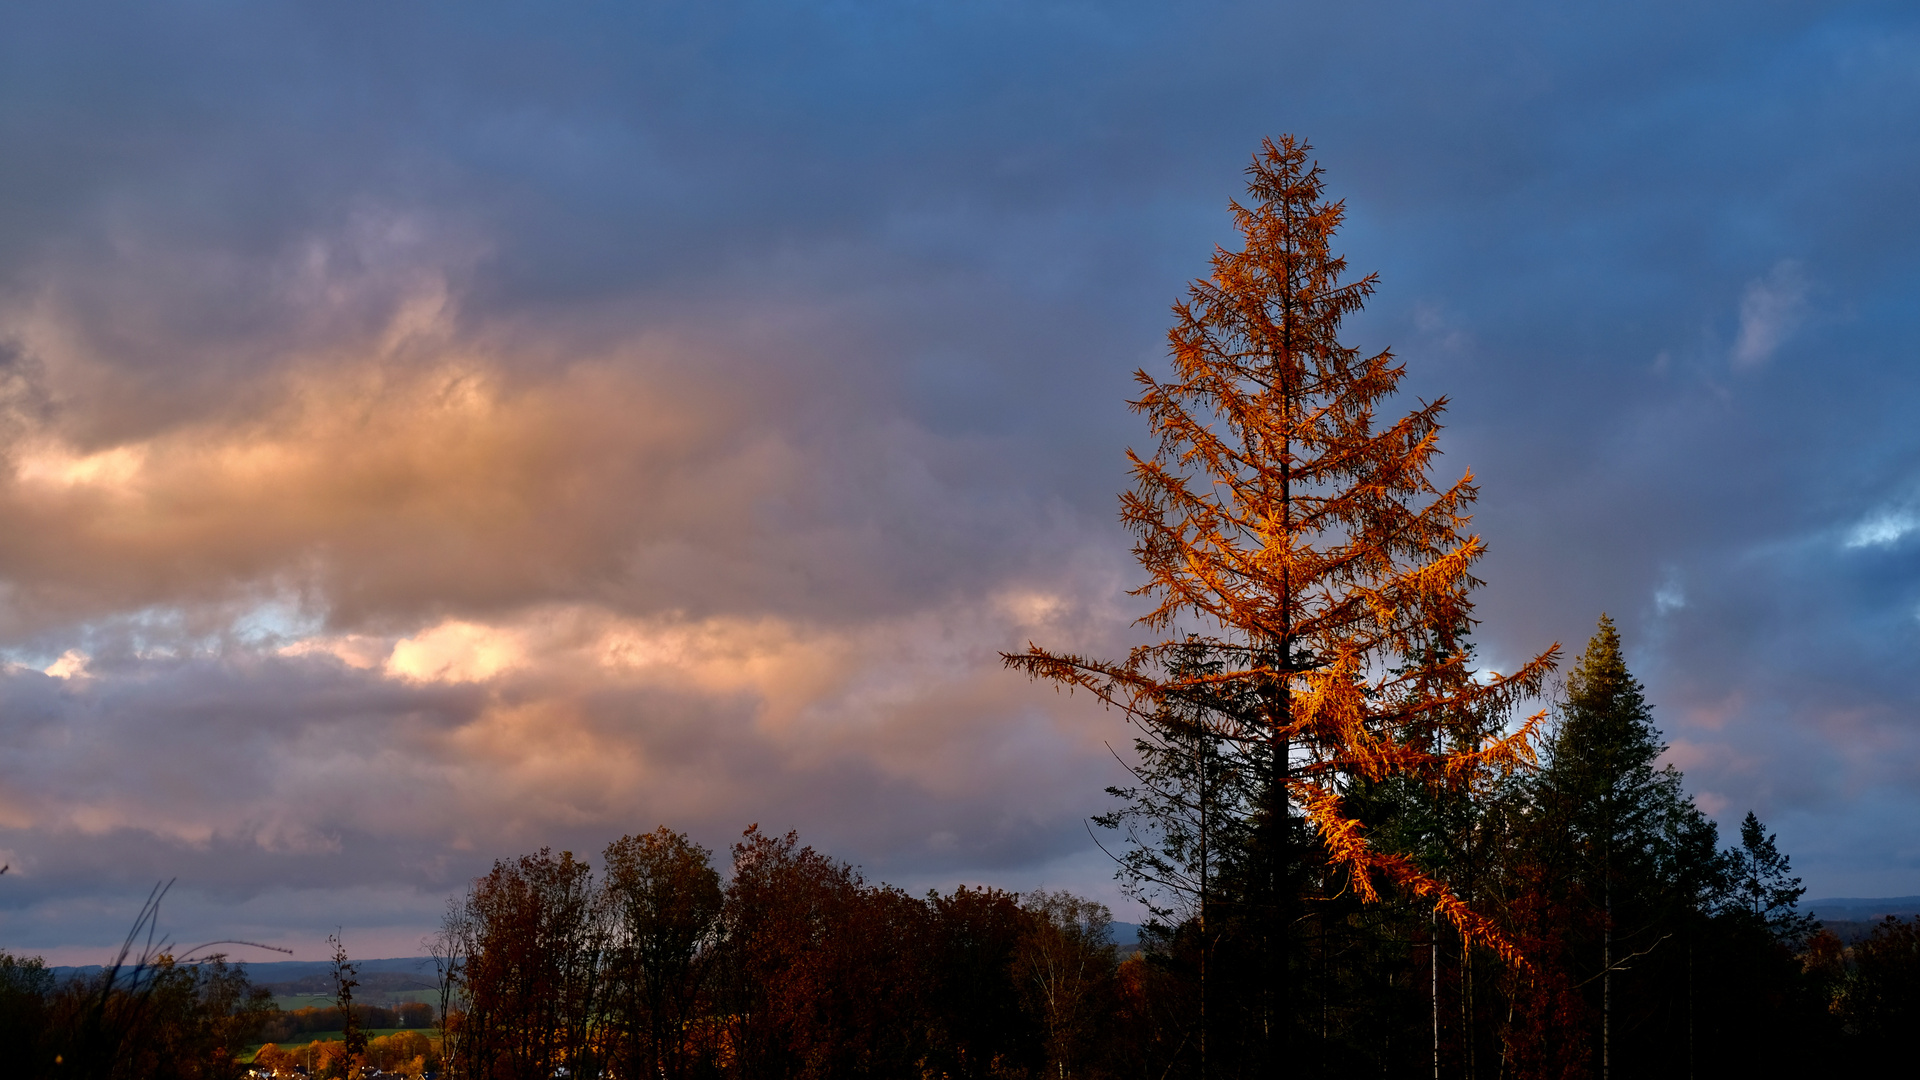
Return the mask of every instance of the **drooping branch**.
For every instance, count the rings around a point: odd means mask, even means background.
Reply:
[[[1488,777],[1532,765],[1540,715],[1506,730],[1497,720],[1540,692],[1559,655],[1556,645],[1505,676],[1480,673],[1471,664],[1473,570],[1486,548],[1468,529],[1477,487],[1470,471],[1446,486],[1434,482],[1444,396],[1382,423],[1381,408],[1398,390],[1406,369],[1389,349],[1366,355],[1339,342],[1342,319],[1360,310],[1378,285],[1375,275],[1352,280],[1330,244],[1345,215],[1344,203],[1325,199],[1322,177],[1304,142],[1267,141],[1249,169],[1248,200],[1230,204],[1242,245],[1214,251],[1211,271],[1173,308],[1168,378],[1138,372],[1136,401],[1154,439],[1151,454],[1128,453],[1133,483],[1120,502],[1145,579],[1133,593],[1153,601],[1138,626],[1170,636],[1111,662],[1031,646],[1005,663],[1034,677],[1091,693],[1144,727],[1167,722],[1172,704],[1220,713],[1219,738],[1256,759],[1261,746],[1286,746],[1282,799],[1301,808],[1334,863],[1347,869],[1357,895],[1374,899],[1378,880],[1431,900],[1465,937],[1516,958],[1494,927],[1406,857],[1378,849],[1343,803],[1350,784],[1404,778],[1436,788],[1473,789]]]

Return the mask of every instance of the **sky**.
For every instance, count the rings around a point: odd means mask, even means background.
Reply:
[[[1479,477],[1481,656],[1497,668],[1559,643],[1576,655],[1604,610],[1614,616],[1688,788],[1728,833],[1756,810],[1816,897],[1920,894],[1920,41],[1920,10],[1897,3],[1287,3],[313,2],[23,3],[0,6],[0,853],[0,948],[86,964],[113,950],[156,881],[176,880],[159,922],[178,944],[243,937],[318,958],[336,926],[358,956],[414,955],[449,898],[493,862],[548,846],[594,856],[615,837],[669,824],[717,853],[758,822],[914,890],[968,883],[1077,889],[1133,914],[1088,832],[1129,736],[1120,717],[1002,669],[998,653],[1030,642],[1112,656],[1141,638],[1129,537],[1116,521],[1127,448],[1146,446],[1130,373],[1164,370],[1169,307],[1233,233],[1227,207],[1262,136],[1305,137],[1349,216],[1335,247],[1381,284],[1346,340],[1406,360],[1405,403],[1448,397],[1440,474]]]

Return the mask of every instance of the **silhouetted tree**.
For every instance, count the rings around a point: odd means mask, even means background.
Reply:
[[[336,994],[336,1003],[341,1016],[343,1049],[349,1064],[349,1080],[357,1080],[367,1045],[367,1038],[361,1028],[360,1021],[353,1004],[353,989],[358,986],[356,966],[348,959],[339,929],[327,938],[333,953],[331,960],[331,972]]]
[[[458,897],[449,897],[439,930],[424,939],[423,944],[435,968],[438,1007],[439,1056],[443,1062],[452,1059],[453,1020],[468,957],[465,951],[472,939],[471,928],[468,924],[466,906]]]
[[[44,1046],[50,1000],[55,986],[53,974],[39,957],[19,957],[0,951],[0,1047],[12,1048],[1,1053],[9,1053],[18,1066],[31,1075],[37,1075],[40,1069],[50,1064],[51,1051]]]
[[[926,906],[893,888],[868,888],[854,869],[800,845],[794,832],[775,838],[752,827],[733,848],[734,874],[726,898],[727,1012],[735,1074],[748,1077],[872,1077],[910,1075],[923,1054],[925,1027],[920,1021],[925,985],[921,962],[927,931]]]
[[[1641,685],[1627,670],[1615,625],[1605,616],[1571,674],[1543,769],[1533,783],[1524,860],[1531,874],[1527,916],[1550,923],[1529,934],[1542,948],[1542,961],[1563,966],[1561,988],[1521,1002],[1522,1009],[1544,1010],[1572,1030],[1536,1029],[1576,1061],[1589,1061],[1596,1076],[1651,1074],[1657,1061],[1685,1070],[1689,996],[1687,932],[1693,916],[1712,905],[1725,885],[1715,826],[1694,805],[1674,767],[1657,764],[1664,749]]]
[[[1000,890],[959,888],[947,896],[929,896],[929,938],[926,949],[927,1070],[933,1075],[959,1080],[973,1080],[1024,1075],[1043,1064],[1044,1055],[1039,1026],[1025,1008],[1014,971],[1034,917],[1020,906],[1018,896]]]
[[[1818,927],[1818,919],[1797,910],[1797,904],[1806,891],[1798,877],[1791,877],[1790,859],[1777,849],[1777,836],[1767,833],[1754,812],[1749,811],[1741,825],[1739,846],[1728,851],[1732,907],[1769,930],[1777,941],[1796,945]]]
[[[244,1072],[237,1059],[275,1010],[267,991],[252,986],[244,971],[216,955],[187,964],[163,952],[136,965],[70,981],[52,989],[41,1013],[45,1025],[35,1040],[5,1048],[16,1075],[27,1077],[82,1077],[103,1080],[237,1080]]]
[[[464,1009],[456,1024],[454,1065],[466,1076],[491,1080],[550,1080],[556,1069],[565,1068],[571,1076],[588,1075],[597,1068],[590,1039],[599,1004],[601,952],[604,944],[603,910],[590,868],[564,850],[556,857],[544,847],[539,853],[496,863],[489,874],[475,882],[452,929],[465,936],[458,950],[466,959],[462,981]]]
[[[620,838],[606,848],[603,874],[609,921],[603,1033],[608,1043],[609,1062],[618,1076],[680,1078],[690,1075],[694,1065],[698,1021],[718,940],[724,897],[718,873],[710,865],[711,853],[663,826],[651,833]]]
[[[1247,916],[1265,909],[1245,896],[1252,825],[1257,818],[1265,764],[1257,759],[1266,748],[1234,737],[1249,705],[1223,697],[1237,689],[1230,685],[1217,692],[1200,683],[1181,696],[1165,698],[1151,715],[1133,718],[1140,733],[1134,742],[1133,784],[1107,789],[1124,805],[1092,820],[1104,828],[1120,831],[1124,840],[1117,874],[1126,893],[1146,905],[1157,929],[1180,938],[1178,967],[1192,981],[1189,1053],[1203,1075],[1226,1026],[1213,1000],[1219,988],[1214,955],[1223,941],[1263,935]],[[1188,655],[1173,662],[1175,672],[1184,676],[1219,674],[1225,667],[1202,643],[1193,642]]]

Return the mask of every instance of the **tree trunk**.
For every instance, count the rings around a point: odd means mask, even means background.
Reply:
[[[1434,1080],[1440,1080],[1441,1062],[1438,986],[1438,955],[1439,949],[1438,910],[1436,906],[1430,913],[1430,993],[1432,1040],[1432,1063]]]
[[[1293,919],[1292,890],[1290,886],[1292,854],[1291,845],[1291,807],[1285,783],[1289,770],[1290,742],[1281,737],[1277,742],[1275,769],[1278,778],[1273,797],[1278,804],[1273,815],[1275,836],[1272,878],[1273,902],[1267,961],[1272,992],[1268,1021],[1269,1076],[1284,1076],[1290,1052],[1290,1020],[1293,992],[1291,973],[1289,932]]]
[[[1602,982],[1603,992],[1602,1015],[1602,1049],[1601,1080],[1610,1080],[1611,977],[1612,973],[1611,951],[1612,931],[1610,885],[1610,880],[1604,887],[1603,963]]]

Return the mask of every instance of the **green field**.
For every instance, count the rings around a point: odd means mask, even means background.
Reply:
[[[439,1000],[438,991],[431,989],[393,991],[357,999],[356,1004],[386,1007],[408,1002],[419,1002],[438,1005]],[[322,1008],[334,1006],[337,1002],[332,994],[294,994],[274,997],[275,1004],[283,1011],[291,1011],[302,1008]]]
[[[334,1042],[342,1040],[344,1033],[340,1031],[325,1031],[323,1032],[302,1032],[287,1041],[278,1044],[284,1049],[291,1050],[296,1047],[303,1047],[312,1042]],[[362,1030],[368,1038],[390,1035],[405,1031],[419,1031],[432,1036],[432,1029],[414,1028],[371,1028]],[[240,1063],[250,1064],[259,1050],[265,1043],[250,1045],[239,1058]]]

